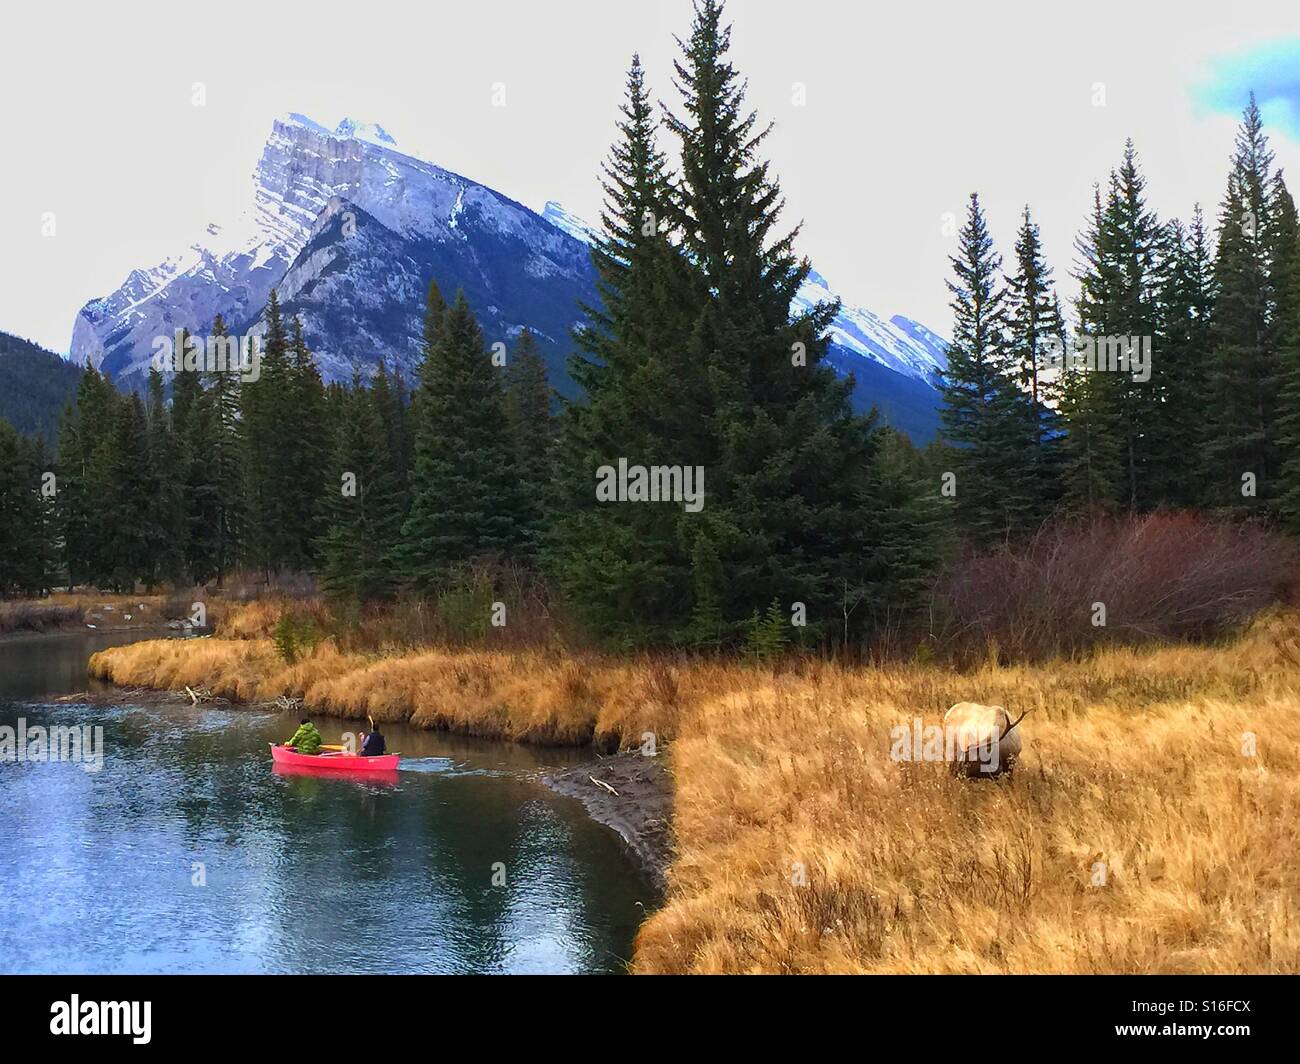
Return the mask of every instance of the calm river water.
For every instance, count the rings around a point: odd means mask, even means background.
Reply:
[[[576,801],[552,794],[537,779],[542,769],[578,760],[581,754],[465,740],[393,725],[385,729],[390,749],[403,753],[400,773],[370,782],[273,771],[267,744],[290,736],[297,719],[242,707],[52,701],[87,687],[85,664],[90,652],[147,636],[144,632],[23,636],[0,641],[0,727],[70,726],[103,730],[103,768],[93,773],[70,761],[0,760],[0,947],[0,972],[443,972],[621,972],[652,892],[611,831],[589,820]],[[328,743],[357,724],[317,720]]]

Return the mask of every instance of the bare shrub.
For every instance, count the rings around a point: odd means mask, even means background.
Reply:
[[[1292,599],[1300,555],[1290,539],[1261,523],[1212,520],[1189,513],[1162,512],[1147,515],[1065,522],[1047,526],[1028,542],[963,556],[941,573],[935,594],[941,641],[956,657],[971,660],[991,654],[1004,660],[1039,659],[1058,653],[1074,653],[1100,644],[1209,639],[1238,628],[1268,606]]]
[[[84,621],[85,611],[83,607],[44,602],[18,601],[10,603],[0,603],[0,634],[22,631],[40,632],[58,628],[79,625]]]

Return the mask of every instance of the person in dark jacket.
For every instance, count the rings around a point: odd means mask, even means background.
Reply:
[[[367,757],[384,755],[386,748],[385,738],[373,721],[370,732],[364,736],[360,755]]]

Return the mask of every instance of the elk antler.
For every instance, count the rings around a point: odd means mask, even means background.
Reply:
[[[1012,723],[1002,732],[999,738],[999,742],[1009,734],[1028,714],[1032,710],[1026,710]]]

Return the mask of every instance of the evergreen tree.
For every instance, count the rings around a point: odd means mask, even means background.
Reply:
[[[244,456],[240,410],[240,373],[230,366],[212,365],[206,374],[198,439],[202,441],[201,455],[206,471],[206,483],[211,485],[210,507],[205,515],[208,521],[203,538],[209,546],[208,571],[220,587],[226,574],[234,569],[240,556],[240,539],[242,520],[243,482],[242,460]],[[223,340],[228,335],[224,320],[218,314],[212,326],[213,336]]]
[[[301,319],[295,318],[292,325],[287,394],[285,400],[287,433],[284,442],[290,490],[287,567],[297,571],[309,570],[313,565],[315,546],[321,527],[319,507],[325,488],[326,467],[333,442],[327,434],[332,424],[326,417],[325,389],[317,367],[305,341]]]
[[[845,585],[841,611],[844,628],[869,621],[869,630],[880,638],[895,638],[916,627],[929,595],[935,571],[944,555],[954,548],[950,531],[952,522],[948,504],[934,489],[938,474],[918,472],[925,464],[906,436],[892,429],[882,429],[879,459],[874,463],[870,494],[875,503],[866,516],[869,523],[863,537],[869,548],[868,564],[856,587]]]
[[[1096,371],[1074,363],[1072,344],[1060,385],[1060,408],[1066,428],[1064,440],[1063,498],[1066,509],[1079,515],[1110,511],[1120,505],[1124,484],[1123,476],[1120,385],[1117,374]],[[1076,309],[1081,333],[1091,332],[1094,337],[1104,324],[1112,290],[1116,287],[1116,264],[1107,251],[1106,226],[1099,189],[1094,189],[1093,213],[1088,228],[1077,238],[1075,246],[1081,262],[1076,276],[1081,286]]]
[[[452,306],[443,311],[437,287],[431,287],[427,315],[431,343],[420,371],[421,384],[415,407],[415,486],[411,509],[402,531],[401,569],[406,582],[421,590],[441,585],[456,565],[484,555],[511,555],[522,546],[524,500],[518,477],[516,451],[507,426],[502,382],[462,291]]]
[[[148,503],[152,482],[146,414],[139,394],[118,398],[112,414],[101,490],[103,525],[95,531],[104,541],[102,568],[96,583],[123,592],[132,592],[138,582],[153,580],[157,532],[151,521]]]
[[[372,386],[374,405],[380,419],[388,468],[401,512],[404,516],[409,506],[412,454],[411,421],[409,403],[400,371],[390,376],[385,363],[381,361]]]
[[[1272,199],[1274,220],[1270,233],[1270,292],[1274,306],[1274,328],[1279,351],[1278,361],[1279,383],[1275,431],[1280,452],[1278,507],[1288,525],[1294,530],[1300,530],[1300,237],[1295,207],[1279,171],[1275,180]]]
[[[876,448],[872,419],[854,416],[848,403],[851,387],[824,362],[833,304],[792,313],[792,302],[811,267],[792,252],[795,233],[776,234],[781,195],[759,154],[766,132],[745,105],[743,85],[727,57],[731,36],[716,0],[702,0],[676,69],[683,114],[667,113],[666,125],[681,144],[681,178],[668,181],[638,63],[632,65],[620,134],[608,164],[603,236],[594,255],[606,308],[581,335],[590,358],[574,367],[589,403],[564,410],[557,480],[571,507],[560,508],[549,563],[581,619],[612,642],[733,642],[744,637],[750,618],[778,605],[808,619],[806,637],[838,639],[842,586],[862,583],[868,564],[864,529],[873,506],[872,477]],[[705,470],[704,507],[688,511],[683,503],[592,502],[595,474],[621,460],[642,466]]]
[[[189,577],[196,582],[203,582],[210,576],[213,545],[211,535],[211,485],[203,451],[206,417],[203,388],[203,361],[185,352],[190,340],[188,333],[181,332],[181,344],[172,363],[170,428],[174,451],[173,463],[179,494],[180,553]],[[223,336],[214,325],[213,337]]]
[[[1000,281],[1001,257],[996,253],[977,194],[971,194],[966,223],[959,233],[959,253],[950,259],[956,279],[948,281],[954,315],[953,336],[942,378],[943,405],[940,414],[945,439],[954,445],[953,457],[956,465],[956,513],[964,539],[983,546],[1000,537],[1021,532],[1031,526],[1040,507],[1039,471],[1035,451],[1038,436],[1030,391],[1021,388],[1016,378],[1021,371],[1007,332],[1007,291]]]
[[[108,379],[99,374],[93,367],[87,367],[78,386],[76,403],[66,411],[61,426],[56,471],[55,518],[63,551],[63,563],[68,572],[70,584],[101,584],[109,579],[111,569],[108,496],[111,480],[112,430],[117,409],[124,401]]]
[[[150,588],[163,581],[179,579],[185,563],[184,550],[187,533],[182,482],[178,465],[178,452],[165,396],[163,375],[157,367],[150,367],[147,381],[147,436],[144,474],[147,491],[138,500],[147,530],[149,563],[144,578]]]
[[[669,641],[680,633],[683,611],[692,608],[682,586],[702,582],[692,577],[692,557],[717,561],[703,521],[688,522],[670,506],[600,504],[594,491],[599,471],[623,458],[639,462],[670,461],[684,465],[702,452],[713,430],[706,389],[697,387],[706,370],[703,362],[689,363],[691,283],[671,230],[671,188],[665,160],[656,140],[657,124],[639,58],[633,57],[618,126],[620,136],[604,165],[602,228],[592,249],[601,304],[584,308],[588,323],[576,333],[583,355],[571,361],[570,374],[582,389],[584,401],[562,405],[548,536],[547,567],[581,621],[612,643]],[[714,641],[723,629],[720,599],[714,599],[715,617],[702,624]]]
[[[1263,131],[1261,115],[1252,94],[1239,131],[1226,193],[1220,211],[1214,278],[1217,291],[1207,375],[1205,462],[1209,501],[1221,506],[1247,510],[1273,504],[1279,493],[1280,457],[1277,416],[1282,373],[1278,331],[1277,298],[1272,282],[1273,257],[1283,245],[1278,235],[1284,221],[1271,194],[1273,156]]]
[[[509,361],[506,377],[506,413],[511,435],[517,450],[519,471],[526,511],[522,532],[524,549],[530,553],[535,551],[541,538],[544,503],[550,478],[554,431],[551,414],[551,393],[545,364],[537,350],[536,342],[530,330],[523,328]]]
[[[40,492],[44,449],[40,443],[20,437],[6,419],[0,417],[0,597],[42,594],[49,586],[52,543],[47,506]]]
[[[1155,503],[1179,506],[1195,506],[1203,492],[1197,462],[1187,459],[1200,454],[1203,444],[1202,429],[1205,422],[1205,364],[1213,299],[1211,257],[1203,217],[1198,205],[1187,228],[1176,219],[1166,226],[1159,261],[1158,327],[1156,339],[1157,371],[1160,405],[1154,409],[1149,430],[1150,499]]]
[[[1052,512],[1060,496],[1061,458],[1061,429],[1055,403],[1060,373],[1052,376],[1048,362],[1054,353],[1062,353],[1067,339],[1050,267],[1043,258],[1040,233],[1026,205],[1015,247],[1016,272],[1007,279],[1007,330],[1009,354],[1018,387],[1030,397],[1029,456],[1033,464],[1032,504],[1025,516],[1034,523],[1040,523]]]
[[[400,496],[394,477],[376,392],[366,390],[358,381],[343,396],[342,417],[338,424],[337,443],[321,509],[325,528],[318,550],[322,586],[329,597],[349,604],[363,604],[391,597],[397,583],[392,554],[397,544],[402,518]]]
[[[1159,478],[1161,457],[1152,446],[1152,434],[1162,398],[1164,352],[1156,351],[1158,270],[1156,256],[1161,234],[1159,223],[1146,204],[1145,181],[1140,172],[1133,142],[1127,141],[1119,169],[1112,174],[1097,247],[1101,268],[1090,291],[1087,312],[1080,315],[1081,325],[1097,344],[1097,361],[1109,368],[1096,370],[1110,377],[1108,389],[1114,398],[1121,466],[1117,482],[1122,485],[1119,502],[1129,509],[1146,509],[1158,501],[1151,483]],[[1138,380],[1132,365],[1116,369],[1111,365],[1120,349],[1135,343],[1152,344],[1151,374],[1147,380]]]
[[[246,381],[240,391],[243,432],[245,537],[244,548],[247,559],[267,578],[290,565],[297,555],[299,539],[296,533],[299,518],[292,511],[297,492],[291,483],[294,473],[289,451],[294,442],[291,428],[296,422],[288,407],[293,391],[287,337],[276,291],[271,291],[265,314],[266,327],[257,379]]]

